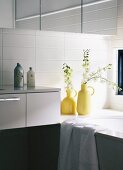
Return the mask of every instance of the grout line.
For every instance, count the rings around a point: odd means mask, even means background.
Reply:
[[[36,52],[37,54],[36,47],[36,31],[35,34],[35,73],[36,71]],[[36,80],[35,79],[35,81],[36,81]]]
[[[2,30],[2,75],[1,73],[2,78],[1,76],[2,81],[1,86],[3,86],[3,29]]]
[[[26,108],[25,119],[25,127],[27,127],[27,93],[26,95],[26,106],[25,110]]]
[[[65,36],[65,32],[64,34],[64,64],[65,62],[65,57],[66,59],[65,50],[65,38],[66,40]]]

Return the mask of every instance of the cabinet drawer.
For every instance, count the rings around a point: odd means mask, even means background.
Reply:
[[[27,126],[32,126],[43,125],[52,124],[60,122],[60,93],[58,92],[49,92],[45,93],[37,93],[27,94]]]
[[[25,123],[26,109],[26,95],[24,94],[7,94],[3,95],[0,95],[0,129],[5,129],[21,127],[25,127]]]

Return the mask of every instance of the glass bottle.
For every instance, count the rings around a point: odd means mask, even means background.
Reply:
[[[30,67],[28,72],[27,73],[27,87],[35,87],[35,74],[33,70],[32,71],[32,67]]]
[[[14,70],[14,87],[19,88],[23,88],[24,86],[24,71],[22,67],[18,62],[17,65]]]

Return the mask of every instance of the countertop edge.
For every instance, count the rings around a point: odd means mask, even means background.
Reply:
[[[24,88],[15,88],[12,86],[2,86],[4,87],[0,88],[0,95],[9,94],[17,94],[32,93],[42,93],[55,92],[59,92],[62,90],[59,88],[47,87],[41,86],[37,86],[33,88],[27,88],[25,85]]]

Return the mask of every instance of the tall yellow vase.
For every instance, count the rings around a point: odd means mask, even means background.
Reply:
[[[93,87],[89,86],[86,85],[88,84],[83,84],[85,83],[81,84],[81,89],[78,94],[77,105],[77,109],[78,115],[85,115],[90,113],[91,109],[91,95],[95,94],[94,93],[94,91]],[[90,93],[89,89],[88,91],[89,87],[92,91],[92,93]]]
[[[74,99],[74,97],[77,95],[75,94],[73,98],[72,96],[72,90],[71,89],[67,89],[66,91],[66,95],[68,95],[62,100],[61,105],[61,114],[64,115],[75,115],[76,113],[76,103]],[[75,92],[76,94],[76,91]]]

